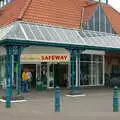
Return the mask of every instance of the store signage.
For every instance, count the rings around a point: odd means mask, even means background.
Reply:
[[[40,56],[40,60],[44,61],[45,59],[45,61],[48,60],[55,60],[62,61],[60,60],[66,61],[67,59],[67,55],[54,55],[50,56],[52,55],[49,55],[45,56]]]
[[[70,61],[70,59],[69,54],[22,54],[21,57],[21,62],[28,62],[26,61],[31,62],[66,62]]]

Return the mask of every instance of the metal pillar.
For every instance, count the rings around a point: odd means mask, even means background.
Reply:
[[[77,60],[78,64],[77,62],[78,67],[77,65],[78,69],[78,86],[77,86],[80,90],[80,76],[81,72],[80,63],[80,51],[77,51],[77,55],[78,61]]]
[[[6,59],[6,98],[5,96],[6,100],[6,107],[9,108],[11,107],[12,89],[13,73],[13,65],[14,61],[13,59],[13,55],[16,56],[16,62],[17,62],[16,66],[16,70],[17,86],[17,93],[20,94],[21,90],[21,72],[20,59],[21,50],[22,50],[21,48],[23,47],[19,46],[7,45],[5,47],[7,52]]]
[[[80,73],[81,75],[80,70],[80,51],[78,49],[76,52],[77,56],[76,54],[76,88],[80,89]]]
[[[80,73],[81,75],[80,66],[80,56],[81,50],[75,49],[77,50],[71,50],[71,84],[72,82],[71,86],[72,90],[71,89],[70,95],[78,95],[82,94],[81,90],[80,89]]]
[[[76,51],[75,50],[71,50],[71,87],[73,92],[75,87],[76,73],[75,75],[76,71],[75,73],[76,69],[75,65],[76,61]]]
[[[21,70],[20,59],[20,55],[16,55],[16,60],[17,58],[16,63],[16,67],[15,65],[16,69],[16,86],[17,94],[19,95],[21,92]]]
[[[68,65],[68,86],[66,87],[70,88],[71,86],[71,62],[69,62]]]
[[[18,46],[17,50],[18,48],[18,52],[16,56],[16,62],[15,60],[16,63],[16,67],[15,65],[16,69],[16,85],[17,95],[20,95],[21,93],[21,71],[20,58],[21,53],[22,49],[21,46]]]
[[[12,77],[13,79],[12,74],[12,68],[13,70],[12,65],[12,47],[11,46],[7,46],[6,49],[7,53],[6,58],[6,98],[5,96],[6,100],[6,108],[10,108],[11,107],[11,103],[12,89]]]
[[[75,64],[76,68],[76,78],[75,87],[78,87],[78,56],[76,56],[76,66]]]
[[[119,112],[119,90],[117,86],[114,87],[113,98],[113,112]]]
[[[55,112],[60,112],[61,105],[59,104],[61,103],[60,98],[60,89],[61,88],[57,87],[55,89],[55,99],[54,97],[55,101]]]

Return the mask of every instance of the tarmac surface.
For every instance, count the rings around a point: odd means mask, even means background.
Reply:
[[[26,93],[24,94],[25,98],[27,101],[26,102],[18,103],[12,103],[12,107],[8,109],[6,108],[4,103],[0,103],[0,120],[9,120],[7,119],[14,120],[120,120],[120,112],[112,112],[113,89],[98,89],[94,88],[96,89],[83,89],[82,92],[87,96],[73,97],[69,97],[65,95],[67,95],[67,91],[66,90],[62,90],[61,93],[61,111],[59,112],[54,112],[54,91],[46,91],[38,92],[34,90],[28,93]],[[2,95],[5,92],[1,92]]]

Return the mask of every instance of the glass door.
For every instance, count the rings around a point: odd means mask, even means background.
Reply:
[[[36,84],[41,82],[43,87],[46,88],[54,88],[54,64],[52,63],[43,62],[41,63],[36,65],[36,76],[37,80],[36,78]]]
[[[46,89],[47,87],[47,79],[48,81],[47,76],[47,71],[48,73],[47,67],[47,63],[46,62],[42,62],[42,63],[36,65],[36,85],[37,87],[42,89]],[[41,88],[41,87],[42,87],[43,88]]]
[[[41,77],[41,64],[36,64],[36,90],[39,90],[37,91],[42,90],[42,86]]]
[[[47,66],[47,72],[48,70],[47,74],[48,78],[47,83],[47,88],[54,88],[54,64],[52,63],[48,63]]]
[[[39,79],[40,81],[41,77],[41,64],[37,64],[36,67],[36,80]]]

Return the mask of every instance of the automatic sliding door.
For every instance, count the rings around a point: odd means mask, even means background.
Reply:
[[[47,83],[47,88],[54,88],[54,64],[52,63],[48,63],[47,67],[48,65],[47,72],[48,70],[47,75],[48,78]]]
[[[37,64],[36,67],[36,79],[39,79],[40,81],[41,77],[41,64]]]

